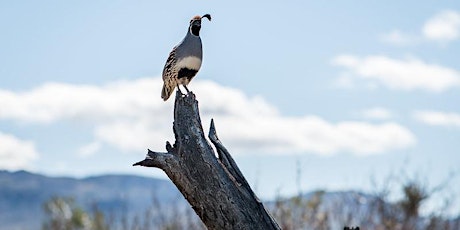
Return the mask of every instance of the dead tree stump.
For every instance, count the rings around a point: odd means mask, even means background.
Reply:
[[[218,138],[216,132],[213,120],[212,119],[208,136],[217,151],[217,157],[209,142],[205,138],[199,113],[198,104],[194,94],[190,93],[185,96],[177,91],[175,100],[173,129],[176,139],[173,146],[166,141],[166,152],[156,152],[149,150],[145,159],[134,164],[147,167],[155,167],[163,170],[181,192],[208,229],[281,229],[252,190],[233,159]]]

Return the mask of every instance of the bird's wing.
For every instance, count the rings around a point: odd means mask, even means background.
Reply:
[[[170,78],[172,73],[174,72],[173,69],[176,63],[176,47],[174,47],[170,53],[163,70],[162,76],[164,81],[166,81]]]
[[[176,64],[176,48],[178,47],[174,47],[172,51],[171,51],[164,67],[162,76],[164,81],[163,88],[161,94],[161,98],[165,101],[169,98],[177,84],[177,79],[176,81],[177,75],[177,71],[175,66]]]

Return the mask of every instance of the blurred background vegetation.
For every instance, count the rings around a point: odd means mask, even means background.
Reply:
[[[401,230],[421,229],[425,230],[460,230],[460,216],[449,213],[450,206],[456,198],[454,194],[449,195],[449,178],[445,183],[435,186],[428,186],[426,181],[415,178],[407,178],[401,181],[393,177],[389,177],[384,183],[375,187],[375,192],[368,194],[357,191],[329,192],[320,190],[304,194],[300,193],[294,197],[287,198],[279,197],[274,201],[265,203],[282,228],[286,230],[297,229],[342,229],[346,226],[358,226],[362,229],[384,230],[388,229]],[[151,205],[141,215],[129,216],[128,207],[118,207],[109,212],[103,212],[95,205],[89,210],[84,210],[70,197],[54,197],[43,204],[43,211],[47,214],[41,229],[46,230],[109,230],[113,229],[136,230],[160,229],[164,230],[185,229],[206,229],[191,208],[179,204],[166,207],[160,202],[158,197],[152,196]],[[444,204],[440,209],[428,211],[427,205],[430,201]],[[397,190],[391,191],[390,187],[395,189],[395,181]]]

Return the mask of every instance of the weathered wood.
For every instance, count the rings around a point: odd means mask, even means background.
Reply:
[[[205,137],[201,123],[197,101],[194,94],[190,93],[185,96],[178,92],[175,99],[173,128],[176,140],[172,147],[168,141],[166,147],[167,152],[156,152],[149,150],[145,160],[133,164],[148,167],[154,167],[162,169],[172,181],[187,200],[208,229],[281,229],[254,193],[233,159],[218,138],[216,132],[213,120],[211,122],[209,137],[217,151],[218,157]]]

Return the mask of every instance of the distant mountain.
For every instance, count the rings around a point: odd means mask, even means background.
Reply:
[[[136,211],[143,212],[152,205],[152,201],[155,197],[157,203],[166,206],[172,204],[185,203],[177,188],[169,181],[138,176],[114,175],[107,175],[90,177],[79,179],[64,177],[50,177],[23,171],[12,172],[4,171],[0,171],[0,230],[40,229],[44,217],[43,204],[54,196],[74,198],[79,205],[88,210],[95,206],[106,213],[123,208],[132,216]]]
[[[173,207],[188,207],[187,203],[177,189],[170,181],[137,176],[117,175],[105,175],[78,179],[66,177],[50,177],[23,171],[12,172],[0,171],[0,230],[40,229],[45,217],[42,205],[51,198],[56,196],[74,198],[77,204],[89,212],[95,206],[105,213],[125,211],[129,220],[136,216],[142,216],[148,208],[152,206],[153,199],[162,207],[158,212],[166,212]],[[359,210],[366,212],[366,205],[376,198],[365,194],[353,191],[348,192],[312,192],[302,195],[302,203],[293,202],[296,198],[279,199],[285,207],[292,211],[291,215],[301,215],[301,210],[305,207],[314,205],[314,201],[318,200],[318,210],[334,210],[339,203],[346,206],[339,209]],[[270,210],[275,210],[277,201],[269,201],[265,203]]]

